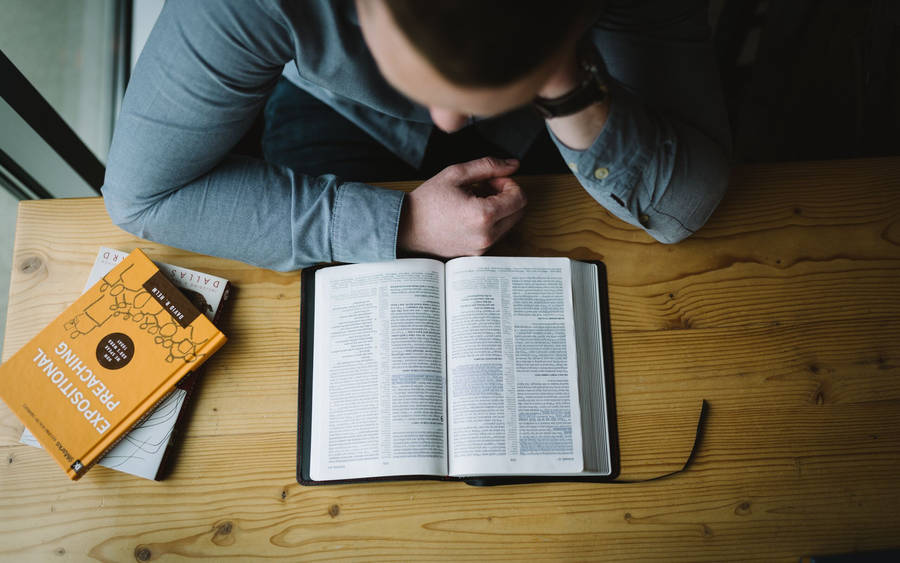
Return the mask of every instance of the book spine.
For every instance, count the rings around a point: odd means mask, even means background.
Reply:
[[[172,428],[172,434],[167,444],[162,458],[153,479],[159,481],[163,479],[180,441],[180,430],[186,422],[191,412],[191,401],[197,384],[205,372],[205,368],[200,366],[180,380],[178,387],[185,391],[185,396]],[[231,290],[231,283],[226,281],[221,297],[211,319],[214,325],[217,326],[223,315]]]
[[[165,448],[165,450],[155,473],[154,480],[158,481],[162,480],[167,470],[171,458],[174,457],[174,452],[180,439],[180,429],[186,423],[190,409],[190,402],[193,397],[195,388],[199,379],[205,371],[205,367],[201,366],[189,373],[178,383],[178,387],[185,392],[183,401],[171,430],[171,434]]]

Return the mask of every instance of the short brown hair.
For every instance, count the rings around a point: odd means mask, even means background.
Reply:
[[[543,62],[575,31],[580,31],[599,15],[603,2],[598,0],[556,0],[552,2],[528,0],[384,0],[396,23],[414,46],[446,79],[460,86],[501,86],[520,78]]]

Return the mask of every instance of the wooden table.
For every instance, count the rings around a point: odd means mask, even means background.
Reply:
[[[706,432],[693,468],[672,479],[635,485],[547,484],[485,488],[429,481],[301,488],[295,480],[299,275],[274,273],[234,262],[192,254],[133,238],[111,225],[99,199],[22,202],[19,211],[4,360],[77,297],[99,245],[146,249],[154,258],[228,277],[238,288],[223,328],[231,340],[210,362],[171,478],[157,484],[96,466],[79,482],[71,483],[45,453],[17,443],[22,425],[0,404],[0,559],[44,561],[216,558],[351,559],[436,559],[795,560],[804,555],[900,547],[900,158],[741,167],[734,172],[729,195],[707,227],[684,243],[665,246],[602,211],[569,177],[522,178],[530,199],[530,213],[496,252],[603,259],[608,267],[623,478],[647,477],[677,468],[689,451],[702,398],[711,404]]]

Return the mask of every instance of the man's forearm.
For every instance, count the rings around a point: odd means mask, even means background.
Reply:
[[[594,104],[577,113],[572,115],[548,119],[547,123],[557,139],[570,148],[576,150],[585,150],[589,148],[602,130],[607,120],[611,103],[608,96],[603,102]]]
[[[727,153],[714,139],[669,111],[660,112],[628,90],[611,75],[607,96],[602,103],[596,103],[575,114],[547,120],[547,124],[568,166],[588,192],[609,211],[630,224],[641,227],[658,240],[669,243],[678,241],[690,235],[704,223],[724,193],[728,174]],[[570,64],[563,64],[539,94],[543,98],[558,98],[572,91],[577,83],[578,68],[573,57]],[[622,63],[613,56],[613,62]]]
[[[575,150],[586,150],[591,146],[601,132],[606,122],[610,107],[610,98],[608,94],[604,101],[593,104],[574,114],[547,119],[547,123],[556,138],[568,147]],[[543,98],[554,99],[569,93],[579,85],[579,68],[576,51],[573,44],[565,56],[560,67],[540,91],[538,95]]]

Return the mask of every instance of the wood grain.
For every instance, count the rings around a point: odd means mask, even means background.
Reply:
[[[648,477],[677,468],[690,449],[701,399],[711,405],[706,432],[693,469],[673,479],[635,485],[545,484],[490,488],[429,481],[301,488],[294,479],[300,276],[273,272],[141,241],[113,227],[97,199],[26,202],[19,207],[4,360],[77,297],[99,245],[145,249],[155,258],[231,278],[237,290],[223,326],[230,343],[209,362],[171,478],[155,484],[97,466],[78,483],[71,483],[44,453],[19,444],[20,423],[0,405],[0,559],[22,561],[70,560],[137,561],[209,558],[310,560],[483,559],[737,560],[794,561],[804,555],[900,547],[900,209],[900,158],[741,167],[734,171],[728,197],[704,229],[679,245],[662,245],[598,207],[570,177],[521,178],[531,203],[524,221],[493,250],[493,254],[558,255],[604,260],[608,269],[623,477]],[[411,183],[388,186],[411,190]]]

